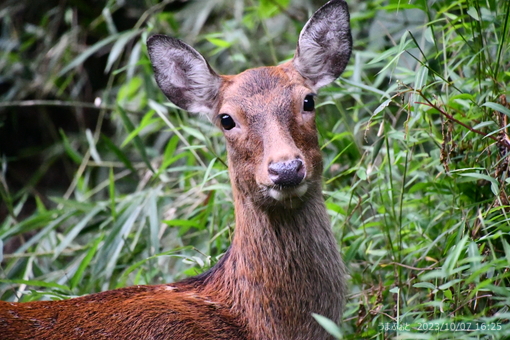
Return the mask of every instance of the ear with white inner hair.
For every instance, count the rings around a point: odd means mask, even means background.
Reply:
[[[177,39],[162,35],[154,35],[147,40],[147,44],[149,55],[154,71],[157,84],[170,101],[179,107],[192,113],[204,113],[210,115],[215,112],[218,102],[220,85],[222,81],[220,76],[214,72],[202,55],[185,43]]]
[[[296,53],[293,60],[294,67],[307,81],[308,85],[314,90],[318,90],[319,88],[332,82],[339,77],[346,67],[350,57],[352,49],[352,39],[349,21],[349,13],[347,5],[344,0],[331,0],[314,13],[302,30],[298,42]]]

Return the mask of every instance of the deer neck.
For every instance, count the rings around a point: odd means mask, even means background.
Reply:
[[[324,330],[316,323],[311,314],[316,313],[337,321],[341,315],[344,287],[345,270],[333,236],[323,200],[320,185],[315,188],[310,188],[311,192],[306,202],[299,207],[294,209],[274,207],[271,209],[260,207],[234,190],[236,213],[236,229],[232,246],[220,270],[215,272],[214,282],[227,292],[233,312],[246,321],[248,328],[256,339],[324,339],[328,337]]]

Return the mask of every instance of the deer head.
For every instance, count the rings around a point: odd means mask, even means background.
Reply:
[[[181,108],[193,113],[205,113],[224,132],[229,156],[230,173],[236,199],[248,200],[259,207],[270,206],[296,207],[305,202],[307,197],[320,191],[322,164],[315,123],[314,97],[319,88],[332,82],[344,71],[350,57],[352,46],[347,5],[343,0],[332,0],[317,11],[307,23],[300,34],[296,52],[292,60],[278,66],[251,69],[234,76],[222,76],[215,73],[204,58],[193,48],[177,39],[161,35],[152,36],[147,42],[149,54],[154,68],[157,83],[169,100]]]

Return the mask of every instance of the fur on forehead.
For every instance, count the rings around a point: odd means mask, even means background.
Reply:
[[[294,83],[291,77],[291,75],[284,71],[280,65],[275,67],[263,67],[247,70],[235,76],[228,76],[230,80],[228,85],[233,86],[234,90],[233,92],[237,92],[237,97],[250,97],[258,95],[258,94],[267,93],[274,90],[293,87]],[[279,93],[270,93],[276,95]]]
[[[281,65],[274,67],[264,67],[248,70],[236,76],[227,76],[222,91],[222,104],[227,104],[227,110],[242,110],[246,119],[255,119],[260,120],[264,115],[268,117],[273,115],[280,116],[282,112],[292,110],[292,102],[295,98],[295,90],[297,85],[302,85],[302,78],[296,71],[290,73]],[[260,121],[252,123],[260,123]]]

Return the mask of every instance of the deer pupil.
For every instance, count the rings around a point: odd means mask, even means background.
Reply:
[[[224,115],[221,115],[221,123],[222,127],[226,130],[230,130],[236,126],[236,125],[233,119],[230,115],[226,114],[222,114]]]
[[[306,95],[303,104],[303,110],[309,112],[314,110],[314,102],[313,95]]]

